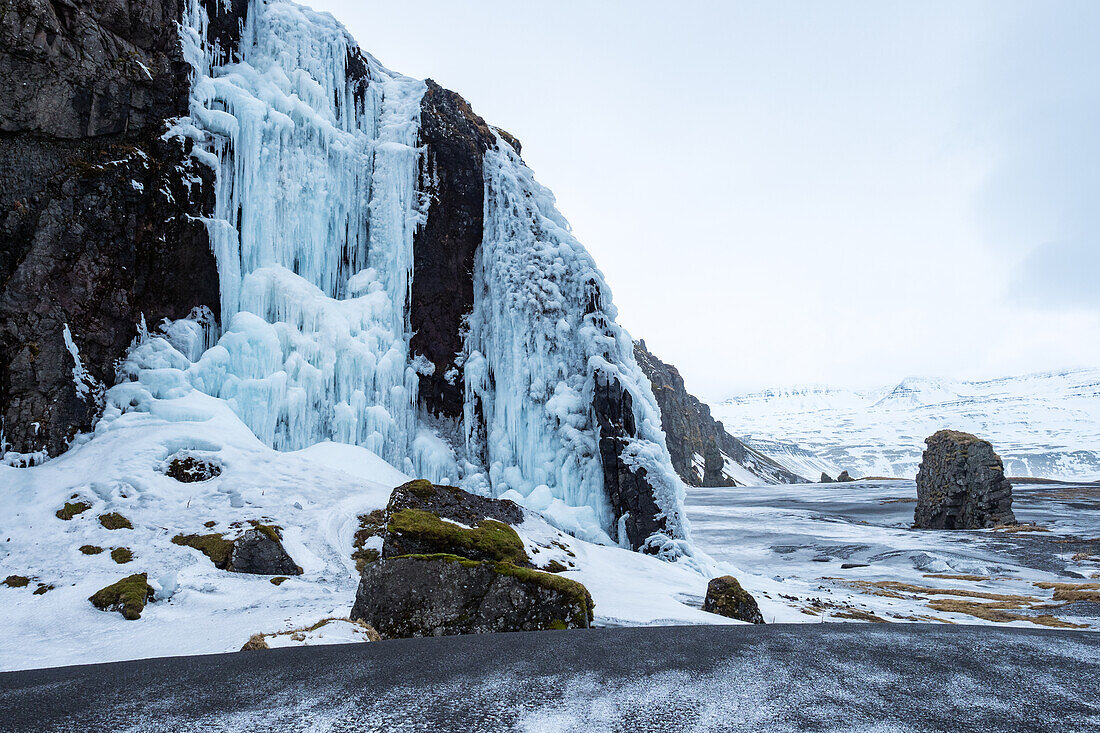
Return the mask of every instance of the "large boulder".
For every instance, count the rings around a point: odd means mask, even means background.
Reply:
[[[980,529],[1016,522],[1012,509],[1012,488],[1005,476],[1001,458],[995,453],[990,443],[965,432],[942,430],[926,439],[927,446],[917,476],[917,502],[914,519],[916,528],[935,529]]]
[[[844,470],[837,477],[836,481],[841,483],[848,482],[853,482],[856,480],[852,477],[851,477],[848,471]]]
[[[376,530],[383,543],[376,560],[363,562],[361,580],[350,618],[367,622],[387,638],[588,627],[592,617],[592,600],[582,584],[535,568],[514,525],[524,523],[524,511],[513,502],[476,496],[454,487],[434,485],[424,480],[415,480],[395,488]]]
[[[729,575],[712,579],[709,583],[703,607],[704,611],[755,624],[765,624],[764,619],[754,598],[746,591],[742,587],[735,577]]]
[[[592,600],[584,586],[561,576],[503,562],[476,561],[454,555],[410,555],[381,560],[365,565],[350,618],[370,623],[384,639],[496,632],[588,628],[592,619]]]

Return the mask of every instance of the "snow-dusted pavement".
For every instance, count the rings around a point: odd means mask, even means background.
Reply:
[[[1026,627],[1038,625],[1100,629],[1100,499],[1100,486],[1018,485],[1014,489],[1016,515],[1029,531],[921,531],[911,529],[916,492],[914,481],[871,481],[840,484],[776,486],[754,488],[688,489],[688,513],[697,545],[715,559],[743,570],[742,583],[757,596],[767,622],[814,618],[826,622],[856,620],[900,622],[997,623]]]
[[[449,637],[149,660],[0,674],[0,709],[7,711],[2,726],[13,731],[215,730],[406,731],[877,731],[1100,731],[1096,680],[1100,678],[1100,636],[1060,631],[926,625],[805,625],[661,627]]]

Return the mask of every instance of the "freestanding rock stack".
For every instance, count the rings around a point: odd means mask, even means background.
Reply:
[[[990,443],[965,432],[941,430],[925,440],[927,445],[916,480],[918,501],[915,510],[915,527],[927,529],[980,529],[999,525],[1016,523],[1011,507],[1012,503],[1011,485],[1005,476],[1001,458],[995,453]]]

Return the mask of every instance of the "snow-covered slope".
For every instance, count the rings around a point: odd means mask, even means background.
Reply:
[[[385,507],[392,488],[408,478],[363,447],[325,441],[294,452],[269,448],[223,401],[186,385],[172,368],[152,369],[153,358],[183,360],[164,339],[153,336],[131,358],[144,360],[146,382],[128,382],[111,389],[111,402],[140,401],[142,409],[110,409],[93,439],[42,465],[21,469],[0,465],[4,512],[0,513],[0,577],[19,576],[30,580],[24,588],[0,584],[0,614],[5,619],[0,639],[0,670],[237,650],[255,633],[273,634],[271,644],[361,642],[352,625],[335,623],[323,634],[289,634],[329,618],[347,618],[359,582],[351,552],[359,515]],[[566,546],[579,569],[563,573],[585,584],[594,598],[598,626],[734,622],[699,609],[709,576],[738,570],[699,560],[673,563],[618,547],[595,545],[563,534],[545,522],[529,521],[517,529],[526,540],[536,532]],[[222,571],[198,551],[170,541],[177,534],[224,533],[232,539],[251,519],[281,528],[283,544],[304,573],[274,585],[271,576]],[[91,594],[127,575],[143,571],[157,594],[136,622],[92,607]],[[206,482],[182,483],[164,474],[169,459],[190,456],[219,464],[222,473]],[[133,527],[109,530],[97,518],[108,513],[120,513]],[[91,507],[66,521],[55,515],[65,503],[80,501]],[[128,548],[133,558],[120,565],[110,554],[114,548]],[[153,396],[151,371],[162,380]],[[97,554],[85,554],[89,547],[102,548]]]
[[[1082,369],[972,382],[909,378],[891,388],[855,391],[815,387],[767,391],[734,397],[716,405],[713,413],[737,434],[797,474],[816,477],[822,471],[834,476],[843,469],[855,476],[915,477],[927,436],[942,428],[964,430],[991,441],[1004,460],[1008,475],[1083,480],[1100,479],[1100,369]]]

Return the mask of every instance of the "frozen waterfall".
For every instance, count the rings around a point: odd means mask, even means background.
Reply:
[[[220,275],[222,330],[180,358],[164,356],[166,344],[132,357],[131,379],[169,364],[186,375],[170,381],[224,400],[260,439],[276,449],[294,450],[328,439],[365,446],[408,474],[459,484],[470,491],[515,499],[585,539],[610,542],[617,520],[605,492],[593,400],[596,378],[612,378],[631,394],[637,430],[622,460],[645,470],[669,529],[677,537],[687,536],[681,516],[683,487],[671,467],[652,390],[634,361],[631,337],[618,327],[605,280],[555,208],[553,198],[503,139],[485,154],[485,229],[474,272],[474,305],[460,358],[466,398],[462,424],[447,430],[418,413],[418,373],[435,366],[409,354],[409,307],[414,233],[426,220],[430,192],[419,190],[424,156],[417,143],[424,83],[392,73],[364,53],[333,18],[284,0],[251,0],[236,59],[225,63],[207,38],[208,18],[198,0],[191,0],[181,32],[193,73],[190,115],[168,132],[195,140],[194,155],[216,170],[216,209],[208,223]],[[361,54],[366,70],[350,74],[347,65]],[[115,399],[117,410],[137,409]]]

